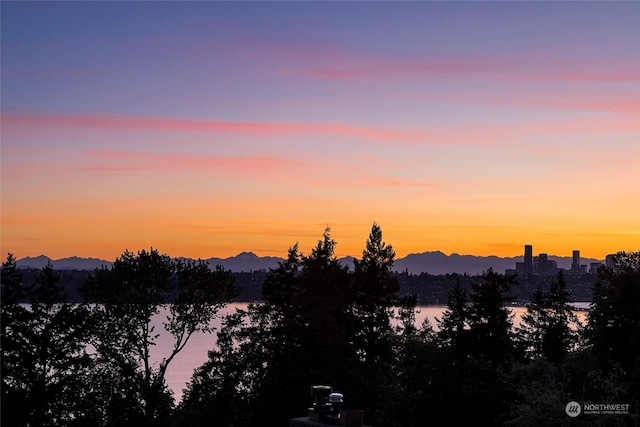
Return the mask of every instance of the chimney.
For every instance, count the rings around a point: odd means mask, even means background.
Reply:
[[[342,410],[341,407],[344,401],[343,395],[337,392],[333,392],[332,386],[320,385],[316,385],[311,388],[312,406],[308,408],[308,417],[294,418],[289,421],[289,427],[320,427],[333,425],[343,427],[368,427],[363,425],[363,410]]]

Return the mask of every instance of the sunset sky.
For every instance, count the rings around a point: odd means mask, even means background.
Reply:
[[[248,250],[262,256],[283,256],[295,241],[306,254],[330,225],[338,254],[360,256],[374,220],[399,255],[435,250],[463,254],[512,256],[522,254],[524,244],[533,244],[534,252],[568,256],[576,248],[585,257],[600,258],[620,250],[640,250],[640,2],[71,2],[1,2],[1,245],[3,253],[12,252],[19,258],[44,254],[55,259],[74,255],[112,260],[126,249],[135,251],[152,246],[172,256],[229,257]]]

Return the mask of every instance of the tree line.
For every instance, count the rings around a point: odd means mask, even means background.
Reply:
[[[13,255],[9,254],[2,268],[2,329],[1,346],[2,368],[2,424],[8,426],[103,426],[166,425],[173,417],[174,403],[165,381],[167,367],[195,332],[211,330],[211,320],[219,309],[227,304],[238,292],[231,274],[219,267],[213,270],[204,262],[174,260],[153,249],[135,254],[127,251],[116,260],[111,268],[98,269],[91,274],[81,288],[85,303],[68,305],[59,274],[48,263],[32,285],[24,285]],[[168,314],[162,328],[173,337],[173,352],[157,364],[151,364],[150,350],[160,336],[151,321],[164,307],[168,307]],[[21,304],[26,299],[30,304]]]
[[[207,361],[195,370],[180,403],[175,404],[165,382],[166,369],[195,331],[211,331],[210,319],[240,291],[231,273],[219,267],[213,270],[203,262],[174,260],[154,250],[122,254],[111,267],[93,271],[81,288],[84,304],[66,304],[58,273],[45,266],[32,286],[24,286],[11,253],[2,267],[2,424],[11,426],[80,425],[103,426],[284,426],[290,418],[303,415],[310,402],[308,392],[312,384],[328,384],[344,393],[347,406],[364,410],[366,423],[380,427],[411,427],[437,423],[500,425],[633,425],[639,423],[638,408],[640,392],[640,252],[617,253],[614,268],[600,267],[586,324],[580,324],[572,311],[565,277],[560,273],[549,287],[535,289],[519,328],[515,328],[508,304],[518,295],[518,278],[489,271],[471,285],[457,280],[447,294],[447,307],[436,324],[415,325],[416,295],[400,295],[398,277],[391,269],[396,256],[392,246],[383,241],[381,228],[374,223],[361,258],[355,261],[353,271],[340,264],[334,254],[336,245],[328,228],[311,252],[304,255],[296,244],[289,249],[287,258],[264,276],[261,301],[226,317],[213,338]],[[150,320],[164,305],[170,308],[163,328],[174,338],[174,352],[154,366],[150,363],[149,352],[158,335]],[[565,406],[569,401],[630,404],[630,415],[567,417]]]
[[[452,286],[459,282],[469,291],[472,283],[479,283],[483,281],[482,274],[471,275],[458,273],[452,273],[437,275],[424,272],[419,274],[393,271],[399,283],[398,296],[416,295],[419,306],[434,305],[444,305],[447,300],[447,295]],[[262,286],[269,271],[263,269],[246,272],[231,271],[240,292],[231,302],[253,302],[262,300]],[[56,269],[56,273],[60,276],[60,283],[67,297],[65,302],[72,303],[82,303],[84,298],[80,290],[92,272],[91,270],[68,270]],[[585,302],[592,300],[593,289],[597,276],[593,274],[574,275],[568,274],[565,278],[566,285],[571,292],[571,300]],[[555,276],[533,276],[518,277],[517,302],[529,301],[538,287],[549,288],[551,282],[555,280]],[[41,273],[41,269],[21,267],[22,283],[26,286],[34,284],[36,276]],[[28,297],[25,296],[22,302],[29,303]],[[349,268],[353,271],[353,263]]]

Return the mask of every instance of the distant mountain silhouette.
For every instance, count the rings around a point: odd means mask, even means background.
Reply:
[[[92,270],[96,268],[106,267],[110,267],[113,263],[109,261],[103,260],[96,258],[82,258],[74,256],[73,257],[65,258],[53,261],[52,260],[52,264],[56,269],[67,270]]]
[[[50,258],[44,255],[42,255],[35,257],[26,257],[22,259],[16,261],[16,265],[20,268],[35,268],[40,269],[44,267],[50,260]]]
[[[29,268],[42,269],[50,260],[54,269],[63,270],[92,270],[96,268],[100,268],[103,266],[108,267],[112,266],[112,262],[94,258],[81,258],[75,256],[56,260],[52,260],[44,254],[36,257],[26,257],[16,261],[16,263],[19,268]]]
[[[496,272],[503,273],[507,269],[514,269],[517,262],[523,261],[523,256],[511,257],[460,255],[456,253],[447,255],[439,251],[411,254],[395,261],[394,270],[400,272],[406,271],[412,274],[427,273],[437,275],[452,273],[475,275],[492,268]],[[248,272],[278,268],[278,263],[284,259],[277,257],[260,257],[251,252],[243,252],[235,256],[226,258],[210,258],[206,260],[211,268],[221,264],[225,269],[235,272]],[[51,260],[53,268],[61,270],[92,270],[103,266],[110,267],[113,262],[92,258],[74,257]],[[51,258],[44,255],[34,257],[26,257],[17,261],[18,267],[42,269]],[[557,261],[559,268],[571,269],[572,257],[549,256],[549,259]],[[352,270],[354,257],[349,256],[338,259],[340,263]],[[587,258],[581,258],[581,264],[589,265],[589,263],[603,261]]]
[[[351,256],[345,256],[347,257],[339,258],[338,261],[340,264],[349,268],[349,270],[353,271],[354,269],[354,262],[355,258]]]
[[[447,255],[439,251],[434,251],[408,255],[395,261],[394,270],[401,272],[407,271],[413,274],[419,274],[424,272],[435,275],[440,275],[450,273],[454,273],[474,275],[482,273],[490,268],[499,273],[504,273],[506,269],[515,269],[516,263],[524,261],[524,256],[509,257],[460,255],[456,253]],[[557,262],[559,268],[571,269],[572,257],[549,256],[548,258]],[[592,262],[603,262],[599,260],[587,258],[581,258],[581,264],[588,265]]]
[[[283,258],[273,257],[260,257],[251,252],[243,252],[235,256],[223,259],[221,258],[210,258],[206,260],[211,268],[213,268],[218,265],[222,265],[226,269],[235,272],[245,272],[274,269],[278,267],[278,262],[283,261]]]
[[[234,257],[224,258],[210,258],[206,260],[211,268],[215,267],[217,265],[221,265],[226,269],[236,272],[247,272],[274,269],[278,267],[278,263],[284,261],[284,258],[274,257],[260,257],[251,252],[243,252]],[[338,261],[343,265],[349,267],[350,271],[354,269],[354,265],[353,263],[354,257],[348,256],[339,259]]]
[[[433,251],[424,253],[410,254],[403,258],[398,259],[394,265],[394,270],[402,272],[407,271],[413,274],[419,274],[424,272],[435,275],[451,273],[458,273],[462,274],[466,273],[471,275],[480,274],[490,268],[497,272],[503,273],[507,268],[515,268],[516,262],[523,260],[523,256],[506,258],[502,258],[495,256],[484,257],[469,255],[460,255],[456,253],[447,255],[439,251]]]

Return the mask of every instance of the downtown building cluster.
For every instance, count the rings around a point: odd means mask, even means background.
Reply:
[[[541,253],[537,256],[533,256],[533,249],[532,245],[524,245],[524,260],[521,262],[516,262],[516,266],[515,270],[509,269],[505,272],[508,274],[516,274],[520,276],[536,275],[543,276],[555,276],[561,269],[567,274],[575,275],[590,274],[596,274],[598,268],[604,264],[600,262],[591,262],[589,265],[581,264],[580,250],[574,250],[572,256],[572,262],[570,270],[558,268],[557,261],[550,259],[547,253]],[[609,267],[613,267],[613,255],[607,255],[605,263]]]

